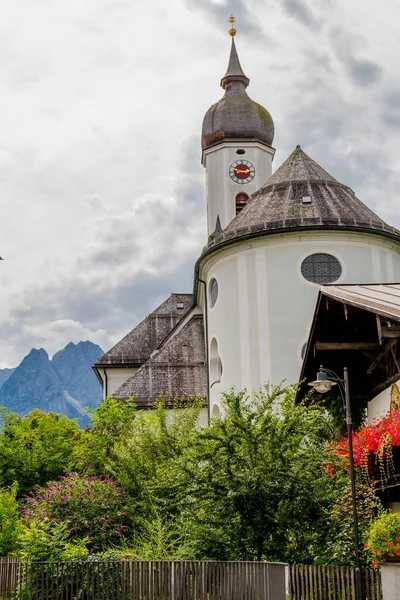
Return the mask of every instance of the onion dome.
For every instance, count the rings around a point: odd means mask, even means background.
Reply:
[[[239,61],[234,40],[235,29],[231,29],[232,43],[230,57],[227,71],[221,81],[221,86],[225,91],[223,98],[209,109],[204,118],[202,132],[202,146],[203,150],[214,144],[220,143],[227,140],[238,140],[249,139],[256,140],[271,146],[274,138],[274,124],[271,116],[267,110],[248,96],[246,90],[250,80],[244,73]]]
[[[229,224],[225,229],[208,244],[209,247],[245,238],[280,232],[319,229],[366,231],[400,239],[400,232],[385,222],[356,197],[352,189],[336,180],[302,150],[298,145],[295,150],[273,175],[267,181],[261,189],[251,196],[245,207]]]

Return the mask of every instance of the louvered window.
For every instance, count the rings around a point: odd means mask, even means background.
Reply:
[[[314,283],[323,284],[332,283],[338,280],[342,273],[342,268],[340,263],[334,256],[323,253],[317,253],[307,257],[302,263],[301,268],[301,273],[305,279]]]
[[[236,204],[236,216],[245,207],[249,198],[249,196],[245,193],[238,193],[235,200]]]

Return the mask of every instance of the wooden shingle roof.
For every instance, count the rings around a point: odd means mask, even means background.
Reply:
[[[254,194],[243,209],[220,234],[215,236],[205,248],[208,249],[228,241],[256,235],[302,229],[338,229],[365,230],[395,237],[400,240],[400,232],[386,223],[356,197],[351,188],[340,183],[297,146],[295,150],[259,191]]]
[[[112,394],[114,398],[121,400],[133,397],[138,407],[151,407],[154,401],[162,394],[168,404],[172,404],[175,397],[207,396],[207,375],[203,315],[192,313],[187,316],[182,326],[178,325],[175,330],[165,341],[147,362],[131,377]]]
[[[104,355],[102,356],[94,366],[97,367],[112,366],[133,366],[139,367],[148,360],[152,353],[170,333],[179,321],[185,316],[192,306],[193,300],[193,294],[171,294],[171,296],[166,300],[131,331],[120,341]]]

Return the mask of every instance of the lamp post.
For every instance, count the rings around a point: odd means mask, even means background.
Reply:
[[[335,373],[329,369],[320,366],[317,376],[316,381],[307,384],[320,393],[325,393],[331,390],[334,385],[338,385],[340,393],[346,413],[347,432],[349,444],[349,458],[351,486],[354,538],[355,548],[355,572],[356,594],[356,600],[363,600],[361,577],[361,569],[359,547],[358,522],[356,500],[355,473],[352,434],[352,421],[350,403],[348,371],[347,367],[344,368],[343,380]]]

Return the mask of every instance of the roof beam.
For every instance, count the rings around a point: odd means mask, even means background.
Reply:
[[[358,351],[369,350],[375,350],[380,349],[380,344],[377,342],[324,342],[316,341],[314,345],[316,351],[344,350],[354,350]]]
[[[392,326],[388,327],[382,327],[382,337],[385,338],[400,338],[400,326]]]

